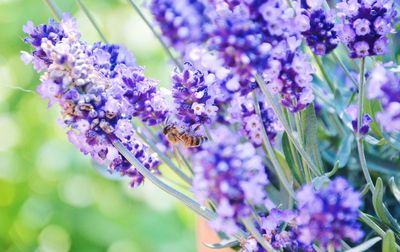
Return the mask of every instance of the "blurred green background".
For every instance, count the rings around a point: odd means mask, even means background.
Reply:
[[[24,66],[19,57],[19,51],[31,49],[23,41],[22,25],[31,19],[36,24],[47,22],[52,15],[45,4],[38,0],[0,0],[0,251],[62,251],[155,252],[186,252],[195,251],[194,216],[181,205],[149,183],[136,190],[130,189],[127,181],[108,177],[101,169],[94,166],[88,157],[84,156],[67,141],[65,131],[57,125],[58,107],[47,109],[47,102],[43,100],[33,91],[39,82],[39,75],[33,71],[31,66]],[[124,44],[135,54],[139,65],[145,66],[147,76],[160,80],[162,85],[167,85],[171,68],[165,55],[157,41],[142,21],[126,1],[107,1],[83,0],[89,8],[110,42]],[[90,43],[101,39],[74,0],[57,1],[63,12],[71,12],[77,19],[84,40]]]

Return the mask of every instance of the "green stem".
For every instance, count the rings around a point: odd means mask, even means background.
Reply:
[[[43,0],[43,1],[48,7],[54,17],[59,21],[61,20],[62,16],[62,14],[60,10],[55,3],[51,0]]]
[[[194,174],[193,169],[192,170],[191,166],[178,147],[177,145],[175,148],[174,146],[175,153],[177,157],[177,159],[182,161],[190,172],[192,174]]]
[[[337,55],[335,52],[332,52],[332,55],[334,59],[340,66],[343,70],[349,79],[350,79],[357,89],[358,89],[358,83],[356,79],[352,76],[350,72],[347,68],[343,62]]]
[[[263,93],[267,98],[271,106],[282,125],[287,134],[289,139],[294,145],[297,150],[300,154],[302,159],[304,159],[307,163],[311,169],[311,170],[314,174],[318,176],[321,175],[321,174],[318,168],[301,145],[293,135],[281,112],[278,107],[273,101],[273,99],[267,88],[266,84],[262,78],[258,75],[256,75],[256,79],[259,86]]]
[[[162,38],[157,32],[154,28],[154,25],[150,23],[150,22],[144,15],[141,11],[140,9],[133,0],[127,0],[132,6],[137,13],[138,13],[141,18],[146,24],[160,43],[162,46],[164,50],[177,67],[181,70],[183,69],[183,67],[177,59],[176,59],[167,45],[163,40]]]
[[[108,42],[105,36],[104,35],[101,31],[93,17],[85,5],[81,0],[76,0],[78,4],[81,8],[90,21],[91,23],[94,27],[101,38],[103,42],[108,44]]]
[[[276,157],[272,146],[267,135],[266,131],[264,126],[262,126],[262,138],[266,149],[274,168],[276,173],[277,173],[278,177],[285,189],[288,193],[290,197],[294,197],[294,192],[291,186],[284,173],[282,168],[279,163]],[[261,121],[261,116],[259,104],[255,92],[253,92],[254,102],[255,109],[258,116]]]
[[[192,199],[162,182],[146,168],[143,165],[120,141],[114,141],[113,144],[117,149],[141,174],[158,187],[162,190],[166,192],[179,200],[195,212],[207,220],[212,220],[216,218],[216,214],[211,211]]]
[[[335,94],[335,87],[333,83],[329,77],[328,74],[323,66],[321,59],[316,55],[313,52],[312,54],[317,64],[318,68],[321,72],[322,75],[329,87],[332,93]]]
[[[360,77],[359,96],[358,109],[358,113],[357,128],[356,137],[358,153],[360,161],[360,163],[364,176],[370,188],[371,192],[374,192],[375,188],[368,169],[364,151],[363,138],[363,137],[360,133],[360,128],[361,130],[363,116],[364,98],[365,66],[365,58],[361,59]]]

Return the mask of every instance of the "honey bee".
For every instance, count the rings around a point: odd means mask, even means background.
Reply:
[[[169,142],[174,145],[174,144],[181,143],[187,148],[197,147],[201,145],[203,143],[209,139],[205,136],[196,136],[192,134],[199,129],[200,125],[197,126],[193,131],[194,132],[188,131],[179,131],[175,124],[168,124],[164,127],[163,132]]]
[[[76,114],[75,111],[75,104],[71,101],[66,101],[64,105],[63,103],[64,112],[66,114],[64,115],[73,116]]]
[[[94,110],[92,109],[94,109],[92,105],[87,103],[86,103],[79,105],[79,109],[82,111],[90,112]]]

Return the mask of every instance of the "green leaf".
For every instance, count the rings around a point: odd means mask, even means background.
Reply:
[[[325,176],[330,177],[332,176],[338,171],[339,167],[339,161],[336,161],[333,168],[332,169],[332,170],[326,173]]]
[[[279,164],[288,180],[288,181],[292,186],[293,184],[293,178],[291,170],[285,158],[282,154],[281,152],[275,150],[274,152],[278,161]]]
[[[237,240],[232,240],[224,241],[224,240],[218,243],[213,244],[209,244],[203,243],[206,247],[213,249],[218,249],[229,248],[234,247],[240,245],[240,242]]]
[[[377,215],[383,222],[384,223],[388,225],[392,228],[398,232],[400,232],[400,227],[397,222],[389,212],[385,206],[383,202],[383,199],[384,191],[382,179],[379,177],[376,182],[375,190],[373,193],[373,206],[375,211]]]
[[[330,181],[330,180],[326,175],[322,175],[322,176],[317,177],[312,180],[312,183],[314,187],[317,191],[325,185],[329,183]]]
[[[386,139],[384,138],[382,138],[379,140],[369,135],[368,134],[365,138],[365,141],[369,143],[369,144],[381,146],[387,143]]]
[[[347,252],[361,252],[366,251],[382,239],[381,237],[374,237],[359,245],[355,247],[348,250],[345,251]]]
[[[319,168],[322,168],[323,166],[318,147],[318,134],[317,136],[318,123],[315,112],[314,104],[309,105],[307,109],[301,112],[302,114],[302,121],[304,131],[304,135],[307,136],[304,140],[305,140],[305,147],[306,151],[310,153],[313,160],[315,164],[317,164]]]
[[[371,153],[369,153],[366,157],[369,169],[372,170],[394,176],[399,174],[400,166],[400,165],[397,164],[385,159],[383,159]]]
[[[400,201],[400,190],[397,186],[395,182],[394,177],[391,177],[389,181],[390,188],[394,196],[399,203]]]
[[[282,136],[282,147],[285,158],[288,165],[291,170],[293,175],[298,182],[301,183],[303,182],[303,179],[301,175],[301,171],[300,169],[294,161],[294,158],[291,151],[290,147],[290,143],[286,132],[284,132]]]
[[[396,242],[394,234],[392,230],[388,230],[390,231],[387,231],[384,237],[382,245],[382,251],[387,252],[396,252]]]
[[[349,136],[343,138],[340,144],[338,151],[336,155],[336,158],[339,162],[339,168],[343,168],[348,162],[351,155],[352,144],[354,140],[354,136],[351,134],[347,135]]]
[[[373,206],[375,211],[377,215],[383,222],[387,224],[390,223],[390,222],[386,215],[384,210],[383,197],[384,192],[383,183],[381,178],[378,178],[376,182],[375,189],[375,190],[373,193]]]

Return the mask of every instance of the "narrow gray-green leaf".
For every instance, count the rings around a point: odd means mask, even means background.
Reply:
[[[384,210],[383,197],[384,192],[383,183],[381,178],[378,178],[376,182],[375,189],[375,190],[373,193],[373,206],[375,211],[377,215],[384,223],[388,224],[390,223],[389,220],[386,215]]]
[[[237,240],[230,240],[226,241],[222,240],[222,241],[218,243],[212,244],[202,243],[207,247],[213,249],[218,249],[229,248],[234,247],[240,245],[240,242]]]
[[[330,177],[334,175],[335,175],[335,174],[339,169],[339,161],[336,161],[333,168],[332,169],[332,170],[326,173],[325,176]]]
[[[348,162],[351,155],[352,143],[354,140],[354,136],[350,134],[343,138],[339,146],[339,147],[338,151],[336,155],[336,159],[339,160],[339,168],[345,167]]]
[[[383,199],[384,191],[382,179],[379,177],[376,182],[375,189],[373,192],[373,206],[376,213],[379,218],[386,224],[398,232],[400,232],[400,227],[396,220],[390,213],[385,206],[383,202]]]
[[[291,170],[293,175],[298,182],[301,183],[303,182],[303,178],[301,175],[301,170],[298,166],[296,162],[294,161],[294,157],[293,157],[291,148],[290,147],[290,143],[286,132],[284,132],[282,136],[282,147],[285,158]]]
[[[384,237],[382,245],[382,251],[387,252],[396,252],[396,242],[395,238],[394,233],[392,230],[388,230],[390,231],[387,231]]]
[[[369,249],[378,242],[383,239],[380,237],[374,237],[359,245],[355,247],[345,251],[348,252],[360,252],[367,251]]]
[[[389,181],[390,188],[394,196],[399,203],[400,201],[400,190],[397,186],[395,182],[395,181],[394,177],[391,177]]]
[[[304,135],[307,136],[304,140],[305,140],[305,147],[307,152],[311,153],[311,156],[315,164],[317,164],[319,168],[323,167],[322,161],[320,155],[318,147],[318,133],[317,135],[318,123],[317,118],[315,113],[314,104],[312,103],[305,110],[301,112],[303,123],[302,121],[304,131]]]
[[[117,149],[128,161],[130,163],[145,177],[155,185],[164,191],[178,199],[188,207],[203,217],[208,220],[212,220],[216,218],[216,214],[212,212],[208,209],[201,205],[197,202],[185,195],[169,186],[161,181],[147,169],[143,165],[120,141],[116,141],[112,143]]]
[[[322,175],[322,176],[317,177],[312,180],[312,183],[314,187],[317,191],[325,185],[329,183],[330,181],[330,180],[326,175]]]

